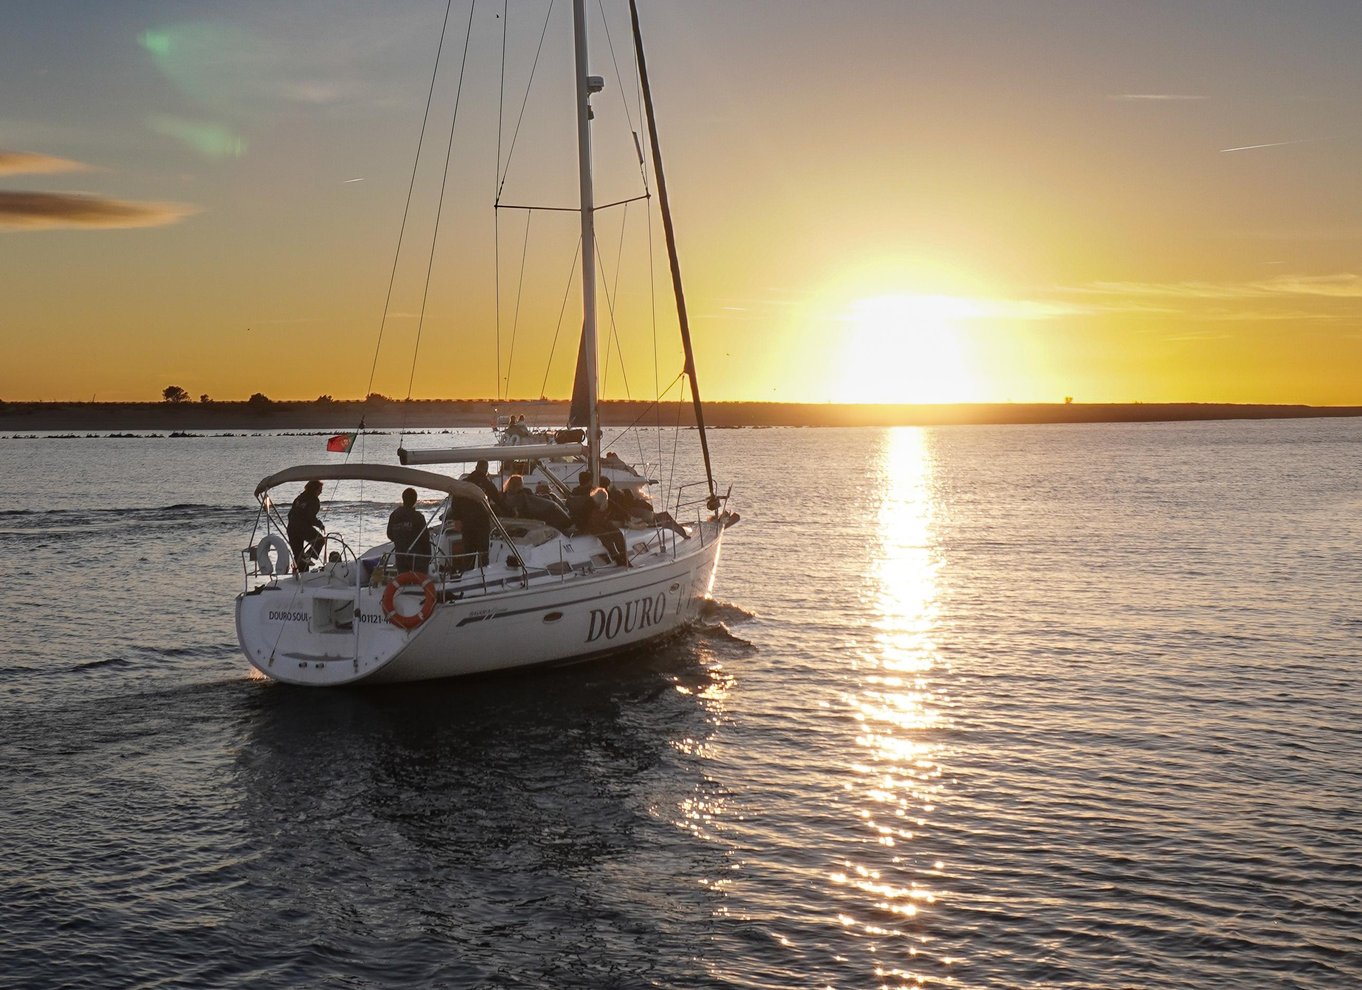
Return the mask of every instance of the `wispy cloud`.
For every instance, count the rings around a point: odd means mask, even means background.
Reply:
[[[161,226],[177,222],[184,217],[197,211],[192,207],[181,204],[127,201],[80,194],[0,191],[0,230],[34,230],[68,228],[123,228]]]
[[[1094,311],[1093,307],[1067,301],[1012,299],[981,299],[970,301],[972,311],[969,317],[1022,321],[1041,321],[1067,317],[1089,315]]]
[[[1109,99],[1120,101],[1171,102],[1205,101],[1210,97],[1203,95],[1164,93],[1134,93],[1132,94],[1112,94]]]
[[[1174,283],[1105,282],[1064,288],[1060,291],[1090,307],[1090,312],[1130,316],[1163,315],[1221,323],[1230,322],[1358,322],[1357,300],[1362,298],[1362,276],[1350,272],[1318,276],[1291,275],[1241,282],[1190,281]]]
[[[1263,241],[1288,242],[1323,242],[1362,241],[1362,225],[1345,225],[1333,222],[1327,224],[1305,227],[1276,227],[1269,229],[1243,228],[1233,231],[1234,234]]]
[[[83,163],[54,156],[30,152],[0,150],[0,175],[33,174],[47,174],[89,170],[91,167]]]
[[[1362,298],[1362,276],[1349,273],[1341,273],[1332,275],[1314,276],[1286,275],[1254,284],[1270,294],[1286,294],[1308,296],[1325,296],[1335,298]]]
[[[1068,290],[1083,295],[1115,296],[1128,298],[1153,297],[1171,300],[1218,300],[1323,297],[1343,299],[1362,298],[1362,276],[1350,272],[1318,276],[1284,275],[1267,279],[1236,283],[1220,283],[1197,281],[1173,283],[1102,282]]]

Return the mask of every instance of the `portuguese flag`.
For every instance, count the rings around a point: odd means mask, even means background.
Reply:
[[[352,433],[334,435],[328,439],[326,446],[328,452],[349,453],[354,443],[357,433]]]

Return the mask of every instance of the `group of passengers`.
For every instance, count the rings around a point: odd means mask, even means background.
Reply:
[[[628,567],[629,563],[622,529],[641,525],[665,527],[688,539],[690,534],[666,512],[655,512],[647,499],[632,491],[613,485],[608,477],[602,475],[595,484],[589,471],[580,472],[577,485],[564,498],[553,492],[547,482],[541,480],[531,492],[520,473],[508,476],[499,490],[489,475],[487,461],[478,461],[474,470],[463,478],[482,488],[498,517],[534,520],[551,526],[564,535],[580,534],[598,537],[616,564]]]
[[[594,485],[589,470],[580,472],[577,486],[563,498],[554,493],[545,481],[537,484],[533,492],[525,486],[523,475],[511,474],[499,489],[488,473],[488,462],[481,459],[463,479],[482,490],[494,513],[500,518],[534,520],[550,526],[565,535],[581,534],[598,537],[614,562],[623,567],[630,566],[622,527],[651,526],[667,528],[687,539],[691,535],[666,512],[655,512],[647,498],[613,484],[605,475]],[[416,506],[417,492],[413,487],[403,490],[402,503],[390,515],[386,534],[394,545],[395,562],[399,571],[428,572],[432,555],[431,524]],[[321,551],[325,537],[319,516],[322,482],[310,480],[289,509],[287,533],[298,571],[307,571]],[[491,531],[490,519],[480,506],[470,500],[453,497],[444,521],[459,531],[466,555],[477,554],[479,566],[487,564]]]

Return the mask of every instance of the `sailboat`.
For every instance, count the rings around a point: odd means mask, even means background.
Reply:
[[[419,466],[469,461],[469,450],[400,451],[400,464],[353,463],[293,465],[262,479],[253,491],[260,507],[250,546],[241,553],[246,586],[235,602],[236,629],[241,648],[254,669],[279,682],[311,686],[405,682],[581,662],[643,647],[681,632],[696,621],[712,590],[726,530],[738,520],[715,482],[705,432],[636,8],[630,10],[652,155],[705,474],[704,482],[677,486],[676,502],[657,513],[647,508],[612,526],[586,524],[557,527],[536,519],[499,515],[479,485]],[[599,479],[603,462],[598,403],[594,202],[591,161],[591,99],[604,83],[588,71],[586,0],[573,0],[573,45],[581,228],[582,360],[585,382],[585,429],[579,442],[517,445],[513,452],[520,461],[550,464],[573,458]],[[384,518],[402,487],[437,493],[440,502],[428,519],[429,555],[398,554],[391,541],[363,548],[364,509],[379,506]],[[288,525],[272,493],[308,482],[320,482],[351,495],[351,511],[329,512],[327,529],[305,544],[288,539]],[[393,497],[378,503],[365,500],[372,486],[391,489]],[[597,492],[590,496],[597,508],[610,500]],[[309,567],[308,551],[316,550],[318,566]]]

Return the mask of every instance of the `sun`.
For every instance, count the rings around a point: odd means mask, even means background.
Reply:
[[[847,318],[850,333],[843,351],[843,370],[839,397],[842,401],[864,403],[936,403],[980,401],[980,383],[970,367],[968,338],[960,323],[980,314],[979,307],[969,299],[940,295],[890,294],[862,298],[851,305]]]

